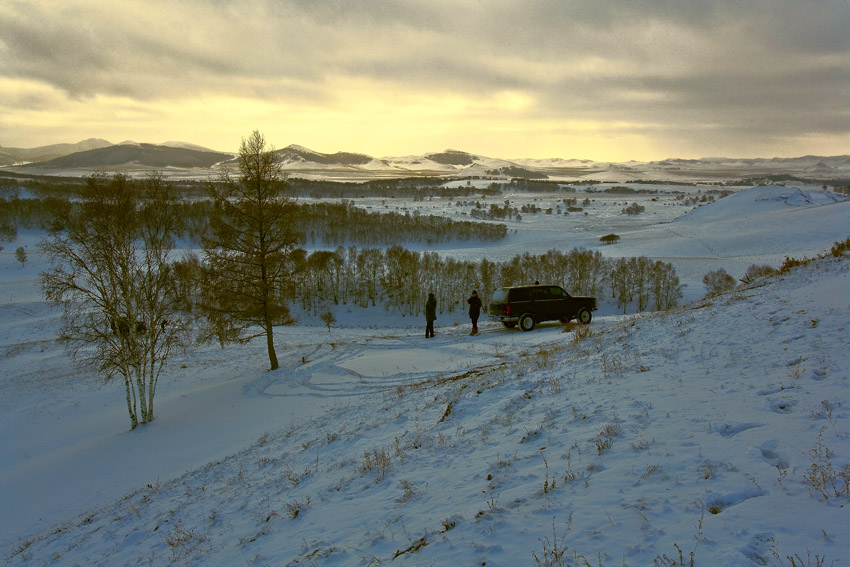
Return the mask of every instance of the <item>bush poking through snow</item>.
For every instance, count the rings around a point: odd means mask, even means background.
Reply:
[[[303,509],[309,507],[310,503],[310,499],[309,497],[302,501],[295,499],[291,502],[287,502],[285,505],[288,517],[292,519],[296,519],[300,514]]]
[[[654,563],[662,567],[694,567],[694,560],[695,552],[691,551],[689,554],[689,561],[685,563],[684,553],[678,544],[673,544],[677,551],[678,558],[671,558],[666,555],[655,556]]]
[[[389,452],[384,448],[379,449],[375,449],[371,452],[367,451],[364,454],[363,470],[373,472],[376,476],[376,480],[380,480],[384,478],[391,468],[391,458]]]
[[[555,517],[553,517],[552,524],[552,538],[546,536],[539,540],[543,547],[541,558],[534,552],[531,553],[538,567],[564,567],[568,566],[567,559],[568,561],[567,553],[568,549],[564,542],[571,528],[572,514],[568,520],[565,528],[563,534],[559,537],[555,524]]]
[[[833,467],[831,460],[831,451],[824,445],[823,434],[825,427],[821,427],[815,445],[810,451],[811,462],[808,473],[805,477],[811,491],[821,494],[826,501],[832,498],[850,498],[850,463],[838,472]]]
[[[606,424],[600,431],[595,440],[595,444],[599,455],[602,455],[606,451],[612,447],[614,439],[620,436],[622,428],[618,422],[619,421],[616,415],[614,417],[615,421],[614,423]]]

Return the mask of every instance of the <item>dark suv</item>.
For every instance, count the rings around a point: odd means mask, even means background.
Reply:
[[[597,300],[592,297],[573,297],[557,285],[537,285],[502,287],[495,291],[489,306],[490,320],[501,322],[508,328],[513,328],[518,324],[523,331],[531,331],[538,322],[558,320],[564,323],[574,319],[583,324],[589,324],[592,318],[591,312],[597,309]]]

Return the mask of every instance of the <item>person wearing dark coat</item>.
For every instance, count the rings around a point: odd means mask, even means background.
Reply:
[[[436,299],[433,293],[429,293],[425,306],[426,328],[426,338],[430,338],[434,337],[434,322],[436,319],[436,306],[437,304]]]
[[[468,300],[469,308],[469,314],[472,324],[472,330],[470,335],[474,335],[478,334],[478,328],[477,324],[482,306],[481,300],[478,296],[477,291],[473,291],[471,296]]]

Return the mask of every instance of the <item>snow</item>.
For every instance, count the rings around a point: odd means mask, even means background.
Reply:
[[[27,231],[0,253],[0,421],[4,440],[0,454],[0,548],[4,565],[536,565],[679,565],[678,545],[687,564],[736,566],[808,564],[825,557],[824,565],[850,564],[847,490],[825,498],[808,479],[814,462],[821,471],[848,474],[850,425],[848,324],[850,320],[850,261],[828,258],[710,300],[702,300],[695,280],[715,266],[821,253],[850,234],[848,202],[820,192],[802,198],[784,188],[755,188],[690,212],[659,208],[656,216],[623,225],[621,245],[599,248],[608,255],[640,253],[690,266],[691,304],[665,314],[621,315],[604,303],[587,329],[547,322],[528,334],[483,321],[480,335],[471,338],[463,314],[438,313],[436,338],[424,339],[424,322],[373,309],[339,306],[331,329],[304,314],[299,325],[275,330],[281,369],[269,373],[262,341],[224,349],[208,346],[174,357],[158,388],[156,421],[129,432],[121,387],[74,368],[55,342],[59,316],[41,300],[37,279],[44,265],[35,245],[41,235]],[[523,246],[537,254],[558,240],[590,243],[608,230],[594,229],[583,216],[549,216],[524,220],[507,242],[473,250],[449,249],[440,253],[510,255]],[[23,267],[14,259],[14,248],[26,246],[30,260]],[[551,224],[573,222],[570,235]]]

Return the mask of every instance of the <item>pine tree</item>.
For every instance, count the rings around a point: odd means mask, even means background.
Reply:
[[[242,140],[237,160],[240,177],[234,177],[224,168],[218,184],[209,184],[209,190],[214,202],[214,210],[210,220],[210,230],[203,243],[207,268],[205,282],[204,307],[211,319],[237,332],[236,336],[244,340],[265,334],[271,371],[279,367],[274,345],[273,329],[275,325],[292,323],[286,301],[291,279],[291,255],[300,238],[293,226],[294,203],[286,196],[286,179],[273,148],[267,147],[264,135],[255,130],[248,138]],[[261,332],[245,337],[246,330],[255,325],[260,327]]]

